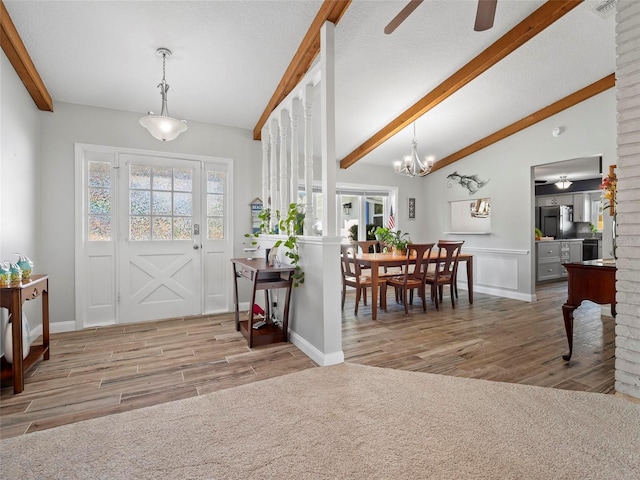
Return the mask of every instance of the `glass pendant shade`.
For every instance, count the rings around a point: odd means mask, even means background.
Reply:
[[[182,133],[187,130],[187,124],[185,120],[178,120],[169,116],[159,115],[154,115],[151,113],[148,115],[140,118],[139,123],[146,128],[153,137],[164,142],[173,140],[179,136]]]
[[[163,78],[159,85],[162,101],[161,111],[160,115],[155,115],[149,111],[147,116],[141,117],[139,121],[141,125],[147,129],[153,137],[164,142],[173,140],[188,129],[186,120],[179,120],[169,116],[167,104],[167,94],[170,87],[166,82],[165,77],[165,66],[166,58],[171,56],[171,51],[165,48],[159,48],[156,53],[163,58]]]
[[[555,183],[556,187],[560,189],[565,189],[569,188],[572,184],[574,182],[568,181],[567,176],[560,176],[560,180],[559,181]]]

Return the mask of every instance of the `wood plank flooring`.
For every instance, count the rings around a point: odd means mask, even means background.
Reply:
[[[203,394],[314,367],[315,363],[290,343],[249,349],[243,337],[235,331],[232,313],[216,316],[178,319],[91,329],[52,335],[51,360],[38,362],[27,374],[24,392],[14,396],[12,386],[3,386],[0,392],[0,438],[7,438],[70,423]],[[560,358],[567,348],[560,305],[566,300],[566,283],[556,283],[538,289],[538,302],[531,303],[477,294],[473,305],[469,304],[466,291],[461,291],[455,310],[447,297],[438,312],[430,302],[424,315],[418,298],[407,317],[389,292],[387,312],[379,312],[377,321],[371,321],[370,305],[360,307],[358,316],[353,316],[354,294],[348,294],[343,316],[343,349],[346,362],[383,367],[593,392],[614,393],[614,319],[600,316],[600,307],[586,302],[575,313],[574,355],[569,365]]]

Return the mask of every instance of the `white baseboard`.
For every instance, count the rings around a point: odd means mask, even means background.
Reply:
[[[67,321],[65,322],[56,322],[50,323],[50,333],[60,333],[74,331],[76,330],[76,325],[75,321]],[[42,330],[39,331],[42,332]]]
[[[328,354],[323,353],[298,334],[290,330],[289,333],[289,340],[304,353],[320,366],[327,366],[344,363],[344,355],[343,351],[336,352]]]
[[[501,297],[524,301],[529,302],[535,302],[537,298],[535,294],[529,294],[496,288],[489,287],[478,285],[474,285],[474,293],[481,293]],[[459,286],[459,290],[467,290],[467,285],[460,282]]]

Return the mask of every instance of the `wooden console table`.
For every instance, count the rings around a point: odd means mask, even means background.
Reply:
[[[32,275],[28,283],[14,283],[7,287],[0,287],[0,306],[8,309],[10,316],[10,320],[13,324],[12,331],[13,363],[9,364],[3,356],[0,368],[0,380],[3,384],[8,380],[12,380],[15,394],[20,393],[24,390],[24,374],[42,355],[44,360],[49,360],[49,315],[48,292],[48,275]],[[31,345],[29,354],[23,361],[22,318],[22,306],[25,301],[32,300],[40,296],[42,297],[42,318],[43,340],[42,345]]]
[[[288,317],[294,267],[290,265],[269,266],[265,258],[255,258],[250,260],[245,258],[236,258],[231,260],[234,272],[235,314],[236,331],[240,331],[247,341],[250,348],[257,346],[280,342],[286,342],[288,338]],[[240,276],[252,282],[252,291],[248,320],[240,320],[238,289],[237,281]],[[286,288],[286,296],[283,308],[283,316],[281,325],[272,322],[270,318],[270,304],[268,290]],[[253,307],[257,290],[265,290],[265,320],[267,324],[258,329],[252,328],[256,322],[253,311]]]
[[[585,299],[600,304],[611,304],[611,310],[612,316],[616,317],[616,291],[615,282],[616,266],[613,261],[605,263],[602,259],[588,261],[567,263],[563,264],[568,273],[568,297],[566,302],[562,307],[565,327],[569,348],[569,353],[562,356],[564,360],[569,361],[572,355],[573,341],[573,312]]]

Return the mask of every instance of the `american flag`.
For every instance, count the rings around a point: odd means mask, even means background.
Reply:
[[[388,220],[388,227],[390,230],[394,230],[395,228],[395,221],[393,211],[393,207],[391,207],[390,210],[390,214]]]

